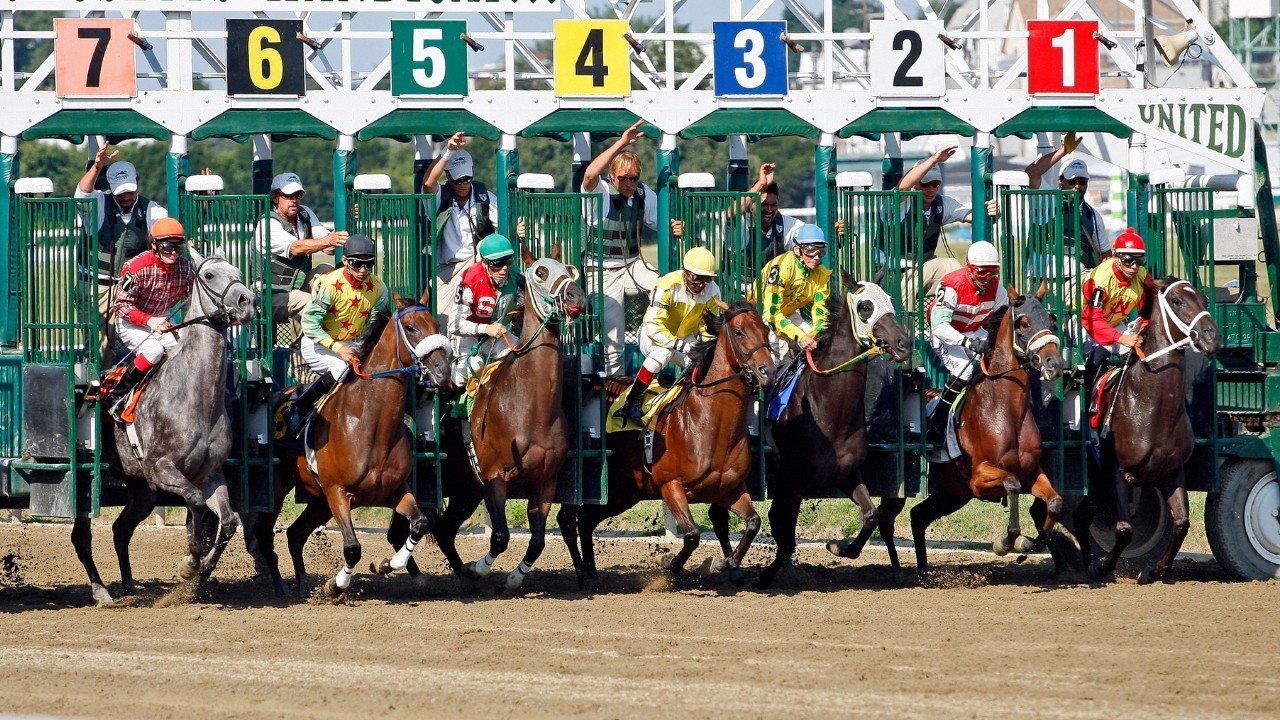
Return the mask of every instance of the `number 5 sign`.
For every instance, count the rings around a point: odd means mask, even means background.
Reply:
[[[1086,20],[1059,21],[1055,20],[1028,20],[1027,25],[1029,31],[1027,76],[1029,93],[1068,93],[1095,94],[1099,92],[1098,40],[1094,37],[1099,28],[1098,21]]]
[[[624,36],[629,30],[626,20],[555,20],[553,46],[555,95],[560,96],[577,96],[592,95],[625,96],[630,94],[630,68],[628,56],[629,48]]]
[[[466,21],[392,20],[392,53],[391,88],[393,96],[414,95],[466,95],[468,91],[466,46],[461,38],[466,32]]]
[[[945,69],[944,46],[938,36],[944,30],[942,21],[874,21],[870,23],[872,36],[869,61],[872,91],[880,96],[941,98],[945,91]]]
[[[713,22],[714,38],[713,47],[716,95],[786,95],[788,86],[785,46],[781,39],[786,30],[786,22]]]
[[[136,96],[135,48],[127,36],[134,31],[134,21],[130,19],[60,19],[55,19],[56,94],[60,97],[89,96]]]

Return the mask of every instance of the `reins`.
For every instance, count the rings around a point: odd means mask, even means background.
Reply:
[[[401,318],[406,315],[417,312],[429,312],[429,309],[421,305],[415,305],[397,311],[392,318],[396,339],[395,356],[397,362],[401,362],[401,347],[407,349],[410,359],[409,363],[397,368],[371,373],[363,373],[359,358],[354,358],[351,363],[353,372],[359,379],[368,380],[398,376],[422,371],[421,358],[413,347],[409,346],[408,341],[404,334]]]
[[[1190,286],[1189,280],[1178,280],[1168,286],[1157,295],[1157,302],[1161,312],[1161,325],[1169,345],[1149,354],[1143,352],[1137,345],[1132,349],[1141,361],[1148,364],[1164,355],[1184,348],[1189,346],[1193,350],[1198,351],[1191,338],[1191,329],[1202,320],[1211,315],[1207,309],[1200,311],[1191,321],[1184,323],[1177,315],[1169,304],[1166,296],[1176,287],[1183,284]],[[1171,321],[1183,334],[1182,339],[1175,341],[1172,337],[1172,333],[1169,327]],[[1139,332],[1145,331],[1150,322],[1145,322]]]
[[[845,361],[831,368],[821,370],[816,364],[811,349],[805,351],[808,365],[813,372],[823,376],[828,376],[849,370],[855,365],[884,354],[885,350],[882,346],[877,344],[868,350]]]

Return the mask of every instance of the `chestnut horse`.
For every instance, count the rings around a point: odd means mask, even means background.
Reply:
[[[746,481],[752,462],[747,423],[756,391],[770,388],[776,375],[767,329],[757,309],[745,300],[725,308],[722,317],[708,316],[706,329],[716,337],[700,344],[690,352],[690,366],[678,383],[688,386],[683,397],[657,420],[652,440],[652,463],[646,459],[644,431],[612,433],[610,443],[608,503],[604,505],[562,506],[557,518],[576,570],[580,587],[594,590],[597,580],[592,532],[601,521],[624,512],[642,500],[662,498],[683,531],[683,546],[677,554],[663,557],[663,567],[678,573],[701,540],[688,504],[702,502],[729,508],[745,521],[746,529],[733,555],[716,563],[716,569],[736,572],[762,523],[752,504]]]
[[[1114,571],[1118,559],[1132,539],[1130,488],[1140,485],[1154,486],[1162,495],[1172,516],[1172,537],[1163,555],[1140,573],[1138,581],[1145,584],[1161,578],[1169,570],[1189,528],[1189,511],[1184,470],[1194,448],[1194,435],[1187,412],[1184,381],[1187,347],[1211,355],[1219,348],[1219,329],[1207,310],[1207,298],[1186,280],[1168,277],[1157,283],[1158,292],[1143,308],[1151,316],[1139,332],[1141,342],[1118,380],[1105,389],[1098,408],[1109,420],[1109,430],[1099,447],[1103,470],[1091,485],[1091,493],[1073,514],[1077,528],[1089,528],[1095,512],[1094,502],[1112,503],[1115,514],[1115,545],[1107,555],[1095,561],[1087,538],[1081,538],[1082,559],[1090,577],[1096,580]]]
[[[895,318],[892,300],[878,285],[857,282],[845,274],[845,286],[855,289],[845,299],[835,292],[828,301],[828,326],[817,336],[818,348],[808,357],[809,367],[797,382],[787,406],[771,430],[777,463],[771,486],[770,524],[777,548],[774,560],[762,572],[756,585],[761,588],[770,587],[777,572],[789,561],[796,548],[796,526],[802,498],[815,497],[825,488],[838,488],[858,505],[862,519],[860,532],[847,546],[838,542],[840,556],[856,558],[875,529],[879,528],[887,545],[895,577],[900,567],[893,541],[893,521],[905,505],[905,498],[884,498],[880,507],[875,506],[858,469],[867,458],[868,442],[864,400],[868,366],[863,362],[848,363],[856,358],[867,359],[883,353],[898,363],[911,359],[912,339]],[[713,505],[711,518],[725,555],[729,555],[728,512]]]
[[[471,579],[488,576],[497,557],[507,549],[510,538],[505,506],[511,489],[527,489],[530,541],[522,562],[506,576],[505,587],[509,592],[518,589],[545,547],[545,528],[557,488],[558,475],[568,454],[570,430],[562,405],[564,382],[560,322],[578,317],[586,310],[586,295],[577,281],[578,271],[557,261],[558,247],[549,258],[536,259],[522,247],[522,258],[526,267],[521,276],[524,305],[519,344],[504,359],[491,377],[479,385],[469,420],[479,484],[466,466],[466,453],[456,443],[448,451],[450,465],[466,476],[445,478],[450,502],[431,531],[455,575]],[[455,534],[483,499],[493,527],[489,553],[472,565],[464,565],[456,549]],[[397,537],[403,523],[394,523],[389,538]]]
[[[1055,380],[1063,371],[1058,339],[1054,334],[1054,321],[1040,302],[1048,288],[1043,282],[1035,295],[1020,295],[1010,286],[1010,305],[995,309],[985,324],[992,342],[981,358],[980,371],[969,387],[960,414],[957,432],[962,455],[951,462],[929,463],[930,496],[911,510],[911,525],[917,556],[917,572],[923,577],[928,571],[925,541],[926,528],[934,521],[953,513],[974,498],[991,501],[1008,498],[1009,520],[1006,534],[992,543],[996,554],[1004,555],[1014,548],[1021,554],[1045,547],[1063,502],[1040,465],[1041,436],[1031,409],[1030,369],[1038,371],[1045,382]],[[1019,496],[1026,491],[1046,503],[1047,512],[1035,541],[1022,536],[1019,524]],[[1055,548],[1051,546],[1056,568],[1060,560]]]
[[[408,485],[414,460],[413,441],[403,419],[412,375],[423,376],[438,386],[448,381],[450,368],[448,344],[428,306],[430,294],[425,292],[415,305],[394,294],[396,310],[392,317],[380,316],[367,328],[358,353],[357,378],[340,383],[312,420],[308,434],[310,446],[314,448],[315,473],[302,450],[281,448],[281,462],[275,477],[275,511],[257,514],[253,528],[279,597],[286,594],[273,543],[273,528],[287,493],[296,486],[310,496],[302,513],[288,528],[287,535],[299,597],[306,594],[303,550],[307,537],[331,518],[336,518],[343,537],[344,567],[324,585],[325,594],[333,598],[345,592],[362,554],[350,514],[354,507],[373,506],[389,507],[409,521],[410,537],[389,564],[391,568],[404,568],[417,542],[431,529]],[[292,387],[276,403],[283,401]]]

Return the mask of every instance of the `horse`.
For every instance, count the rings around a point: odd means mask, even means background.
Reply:
[[[136,451],[125,429],[110,422],[104,424],[103,439],[109,471],[124,483],[127,493],[124,509],[113,524],[113,539],[121,571],[123,594],[136,592],[127,548],[137,526],[155,509],[158,491],[176,494],[188,507],[188,555],[178,568],[182,580],[210,575],[240,522],[231,507],[222,467],[231,450],[231,426],[224,400],[228,346],[227,331],[230,326],[249,321],[257,311],[257,296],[242,283],[240,271],[218,254],[203,255],[189,247],[195,278],[184,321],[177,327],[178,345],[148,378],[146,391],[139,396],[133,425],[138,444]],[[92,532],[89,517],[76,517],[70,539],[88,575],[95,604],[105,607],[115,602],[101,580],[92,553]]]
[[[1112,572],[1122,552],[1132,540],[1130,489],[1139,485],[1154,486],[1162,495],[1172,516],[1172,536],[1162,556],[1142,570],[1137,580],[1141,585],[1161,579],[1170,568],[1189,529],[1189,511],[1184,470],[1194,448],[1195,439],[1187,411],[1184,386],[1187,347],[1212,356],[1219,348],[1219,330],[1207,309],[1207,297],[1187,281],[1168,276],[1157,282],[1155,295],[1144,309],[1149,316],[1138,333],[1141,343],[1130,356],[1118,381],[1104,388],[1098,408],[1109,421],[1109,430],[1099,444],[1102,471],[1091,483],[1091,492],[1073,515],[1077,528],[1089,528],[1095,513],[1094,498],[1111,500],[1115,514],[1115,545],[1102,559],[1094,559],[1088,539],[1081,538],[1082,560],[1090,578],[1097,580]]]
[[[559,325],[584,313],[587,301],[575,268],[560,263],[558,246],[548,258],[535,259],[524,247],[520,248],[525,269],[520,278],[524,302],[518,343],[488,378],[479,384],[467,424],[474,454],[471,468],[466,467],[467,450],[456,439],[446,446],[449,464],[455,469],[445,483],[450,502],[433,525],[432,535],[455,575],[468,581],[488,577],[496,558],[507,550],[511,538],[504,507],[511,490],[527,489],[527,513],[531,535],[523,560],[504,579],[506,592],[518,590],[545,548],[545,531],[561,468],[567,457],[571,433],[562,403],[566,378]],[[471,564],[463,564],[456,547],[456,533],[483,501],[493,526],[488,554]],[[400,530],[395,522],[387,537],[394,540]],[[444,434],[446,443],[455,435]]]
[[[684,543],[677,554],[663,556],[662,567],[677,573],[700,543],[700,532],[689,510],[690,502],[704,502],[730,509],[745,521],[745,531],[734,553],[714,564],[716,572],[728,570],[733,578],[741,575],[740,565],[761,525],[745,482],[752,465],[747,420],[756,391],[770,388],[777,375],[766,326],[753,304],[741,300],[723,308],[723,315],[707,317],[707,330],[713,337],[690,350],[690,366],[677,382],[685,387],[684,394],[658,419],[652,435],[652,463],[646,459],[644,431],[613,433],[610,445],[608,500],[606,505],[562,506],[557,518],[582,589],[595,589],[598,577],[593,546],[593,531],[601,521],[626,511],[642,500],[661,498],[680,525]]]
[[[900,567],[892,533],[894,520],[905,504],[905,498],[885,498],[877,509],[858,470],[867,457],[868,443],[864,401],[868,366],[861,361],[885,354],[898,363],[911,359],[912,338],[895,318],[892,300],[878,285],[857,282],[844,273],[844,287],[853,288],[846,299],[835,293],[828,301],[828,326],[817,337],[818,347],[808,356],[809,370],[798,379],[786,408],[771,429],[776,462],[769,517],[777,548],[774,560],[762,571],[756,587],[767,588],[795,550],[797,520],[802,499],[827,488],[838,488],[858,505],[863,522],[857,536],[848,545],[834,542],[828,547],[843,557],[856,558],[877,527],[887,545],[895,577]],[[725,555],[729,556],[728,512],[714,505],[709,514]]]
[[[409,522],[409,536],[391,560],[373,569],[384,575],[406,566],[416,545],[431,527],[407,485],[414,462],[413,440],[403,420],[411,376],[418,375],[441,387],[449,378],[449,352],[447,339],[439,333],[438,321],[429,308],[429,292],[425,292],[415,304],[394,293],[395,313],[378,316],[366,329],[356,352],[358,360],[353,366],[354,379],[340,383],[312,418],[307,436],[314,453],[314,472],[303,449],[281,447],[281,462],[275,477],[275,510],[257,515],[253,528],[278,598],[287,595],[273,543],[273,528],[288,491],[295,486],[310,495],[304,509],[287,530],[288,548],[294,564],[296,593],[304,597],[306,573],[302,551],[309,534],[334,517],[342,534],[344,565],[322,588],[328,598],[344,594],[362,554],[351,518],[352,508],[364,506],[389,507]],[[295,389],[290,387],[276,401],[278,407]]]
[[[1048,383],[1061,375],[1062,365],[1054,321],[1040,302],[1048,288],[1043,281],[1034,295],[1020,295],[1010,286],[1010,304],[996,309],[984,324],[993,341],[980,358],[980,370],[969,387],[959,415],[958,438],[962,454],[956,460],[928,465],[932,493],[910,512],[919,576],[924,577],[928,570],[925,537],[927,526],[961,508],[972,499],[995,501],[1008,498],[1009,522],[1005,536],[993,541],[995,554],[1005,556],[1012,548],[1021,554],[1044,548],[1064,503],[1040,465],[1041,436],[1031,409],[1031,369]],[[1045,503],[1046,512],[1034,542],[1022,535],[1019,525],[1019,496],[1026,491]],[[1061,559],[1054,545],[1049,545],[1057,570]]]

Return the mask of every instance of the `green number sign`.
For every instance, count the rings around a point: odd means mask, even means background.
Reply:
[[[468,94],[466,45],[461,37],[466,33],[466,21],[412,20],[392,20],[392,32],[391,88],[393,96],[412,95],[464,95]]]

